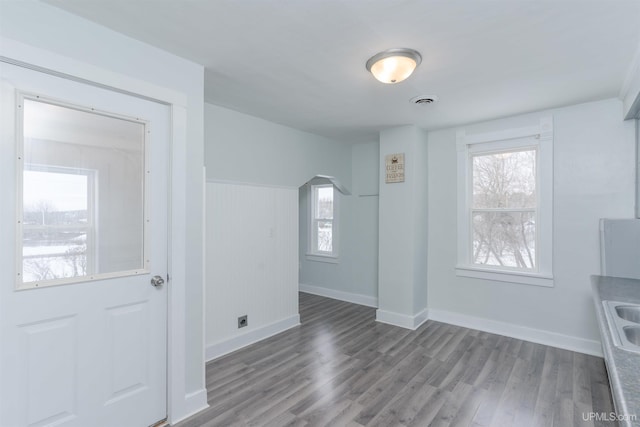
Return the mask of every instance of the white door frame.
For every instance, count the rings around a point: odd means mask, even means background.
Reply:
[[[6,62],[65,78],[83,82],[159,102],[169,106],[171,127],[169,169],[168,255],[168,271],[170,278],[168,285],[168,291],[167,408],[168,422],[176,422],[207,407],[206,400],[191,402],[187,395],[185,379],[186,345],[184,337],[186,332],[186,300],[185,296],[186,276],[186,243],[183,232],[186,228],[186,204],[185,195],[186,181],[187,109],[187,94],[180,92],[98,67],[9,39],[0,37],[0,61]],[[0,298],[0,309],[4,303]]]

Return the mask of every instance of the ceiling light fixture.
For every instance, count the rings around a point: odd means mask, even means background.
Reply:
[[[421,62],[422,58],[419,52],[415,50],[406,48],[395,48],[386,50],[375,55],[368,60],[366,64],[367,70],[371,72],[376,79],[383,83],[392,84],[401,82],[410,76],[414,70]]]

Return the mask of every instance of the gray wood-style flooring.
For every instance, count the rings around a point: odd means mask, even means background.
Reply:
[[[431,321],[412,331],[375,322],[375,309],[302,293],[300,293],[300,312],[302,325],[208,363],[206,370],[209,408],[176,426],[178,427],[217,426],[472,426],[556,427],[616,425],[612,422],[585,420],[590,412],[609,414],[613,408],[603,359],[511,338]]]

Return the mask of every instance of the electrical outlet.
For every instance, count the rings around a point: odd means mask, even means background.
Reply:
[[[238,328],[242,328],[248,326],[248,317],[247,315],[243,315],[243,316],[238,317]]]

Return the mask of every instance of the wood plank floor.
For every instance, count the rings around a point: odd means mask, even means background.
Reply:
[[[301,326],[208,363],[206,377],[210,408],[180,423],[176,427],[217,426],[474,426],[555,427],[616,425],[600,421],[585,420],[589,412],[608,413],[613,410],[604,362],[599,358],[497,335],[430,321],[413,331],[375,322],[375,309],[302,293],[300,297]]]

